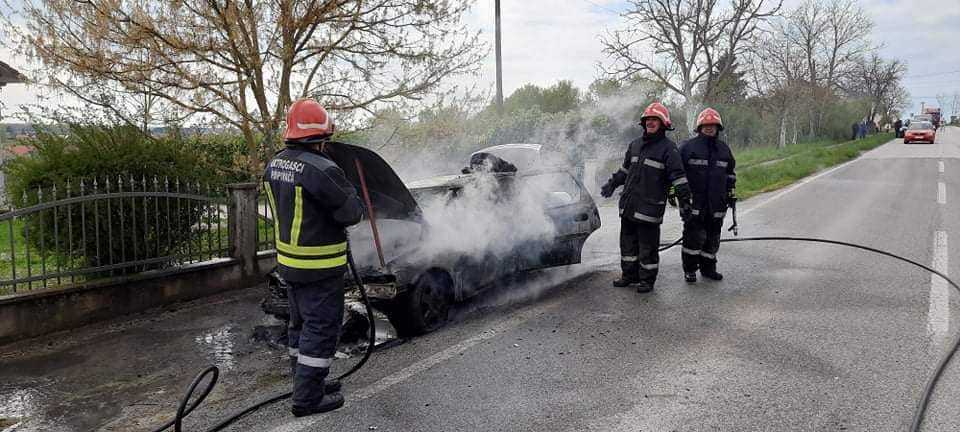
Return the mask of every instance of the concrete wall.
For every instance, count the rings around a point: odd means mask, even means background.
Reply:
[[[213,294],[252,286],[264,283],[264,276],[275,266],[275,257],[271,254],[260,254],[246,267],[241,259],[226,259],[219,262],[199,264],[182,268],[173,273],[142,273],[125,278],[93,282],[87,285],[58,290],[43,291],[0,297],[0,345],[23,339],[42,335],[182,301],[192,300]]]

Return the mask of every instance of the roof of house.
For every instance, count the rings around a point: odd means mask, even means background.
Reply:
[[[23,83],[25,79],[22,74],[7,64],[0,60],[0,85],[6,84],[17,83]]]
[[[18,156],[23,156],[28,154],[33,151],[33,148],[29,146],[23,145],[16,145],[11,148],[12,152]]]

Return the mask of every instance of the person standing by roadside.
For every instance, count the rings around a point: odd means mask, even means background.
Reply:
[[[685,281],[696,282],[698,269],[704,277],[715,280],[723,280],[723,275],[717,271],[717,259],[723,223],[727,208],[733,206],[736,201],[736,188],[735,159],[729,146],[717,136],[724,127],[719,112],[711,108],[706,108],[698,116],[696,126],[697,135],[683,142],[679,149],[687,176],[692,197],[692,208],[690,216],[685,219],[681,254]]]
[[[268,163],[264,176],[264,188],[274,215],[275,237],[279,273],[289,286],[288,295],[290,304],[289,353],[293,375],[292,414],[298,417],[334,410],[344,405],[339,382],[326,380],[335,355],[344,311],[344,276],[348,263],[348,248],[346,228],[359,222],[362,217],[362,205],[356,190],[346,178],[343,170],[325,155],[322,149],[334,132],[334,124],[326,109],[313,99],[304,98],[293,103],[287,114],[286,147]]]
[[[660,229],[665,211],[668,192],[672,185],[676,190],[682,218],[688,217],[690,210],[690,198],[689,187],[679,152],[675,143],[666,137],[666,130],[673,130],[668,110],[662,103],[654,102],[645,109],[641,117],[641,125],[644,129],[643,136],[629,144],[622,166],[601,189],[602,197],[610,197],[619,186],[624,186],[619,203],[621,223],[620,240],[622,277],[612,283],[617,287],[635,286],[638,293],[653,291],[659,268],[659,255]]]

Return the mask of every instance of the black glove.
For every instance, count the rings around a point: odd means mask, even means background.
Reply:
[[[667,202],[670,206],[675,208],[678,206],[676,194],[674,189],[672,188],[671,188],[667,196]]]
[[[616,188],[611,182],[609,182],[602,186],[601,191],[601,196],[605,198],[608,198],[612,196]]]
[[[680,216],[685,223],[692,214],[692,207],[689,201],[684,200],[680,202]]]

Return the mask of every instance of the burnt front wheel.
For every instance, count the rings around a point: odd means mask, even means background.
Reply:
[[[427,272],[420,276],[410,288],[395,299],[389,307],[388,318],[400,337],[407,338],[431,332],[443,326],[447,323],[451,305],[452,293],[452,283],[448,275],[442,272]]]

